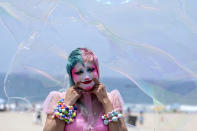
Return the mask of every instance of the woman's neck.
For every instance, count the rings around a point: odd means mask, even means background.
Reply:
[[[92,112],[92,94],[89,92],[83,92],[82,95],[81,101],[88,110],[88,111]]]
[[[92,112],[97,111],[101,111],[102,109],[102,105],[98,100],[96,96],[96,95],[93,94],[89,92],[84,92],[83,91],[82,96],[80,100],[84,106],[88,109],[88,111]]]

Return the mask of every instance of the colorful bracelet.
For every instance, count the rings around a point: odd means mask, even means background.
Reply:
[[[101,117],[104,121],[104,124],[107,125],[111,122],[116,122],[123,117],[121,113],[120,113],[115,110],[111,111],[113,112],[107,112],[109,113],[105,114]]]
[[[76,113],[77,107],[75,106],[66,106],[64,102],[64,99],[62,99],[58,101],[58,103],[57,107],[54,108],[53,114],[53,118],[57,118],[61,120],[63,120],[68,124],[74,121],[73,120],[75,117],[76,119]]]

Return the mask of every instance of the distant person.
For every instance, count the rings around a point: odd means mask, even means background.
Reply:
[[[129,108],[128,106],[126,115],[127,119],[127,123],[132,125],[135,126],[136,126],[137,116],[134,116],[132,115],[130,107]]]
[[[31,112],[35,112],[35,104],[32,104]]]
[[[35,113],[35,119],[34,123],[37,124],[42,125],[42,118],[41,109],[38,109]]]
[[[44,131],[105,131],[128,131],[122,118],[123,103],[122,99],[118,90],[114,90],[107,94],[106,88],[99,80],[99,71],[98,60],[95,54],[90,50],[86,48],[77,48],[71,52],[68,58],[67,65],[67,70],[70,80],[70,88],[67,89],[66,92],[60,92],[54,91],[49,94],[45,101],[43,105],[43,109],[47,114],[46,122],[44,127]]]
[[[139,122],[142,126],[144,123],[144,115],[143,117],[144,112],[142,111],[140,111],[140,115],[138,119],[139,119]]]
[[[20,108],[17,100],[15,100],[15,106],[14,110],[16,111],[20,111]]]

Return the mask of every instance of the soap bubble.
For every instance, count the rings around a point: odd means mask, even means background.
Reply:
[[[196,105],[197,92],[196,83],[197,69],[195,57],[196,55],[197,27],[196,23],[197,19],[195,12],[195,2],[183,1],[160,1],[154,0],[150,1],[108,0],[85,1],[59,0],[27,1],[21,0],[16,2],[11,0],[4,2],[0,2],[0,22],[9,35],[13,37],[18,44],[18,49],[11,63],[10,69],[6,75],[4,89],[8,98],[13,98],[20,99],[30,102],[44,100],[48,93],[53,90],[63,90],[69,87],[68,82],[68,78],[65,67],[68,54],[74,49],[78,47],[86,47],[94,51],[99,59],[101,75],[101,80],[106,86],[108,90],[118,88],[126,103],[154,104],[153,110],[160,113],[170,111],[180,112],[189,111],[194,107],[187,109],[183,105]],[[154,120],[158,122],[155,126],[155,129],[163,129],[167,126],[172,129],[187,129],[189,121],[192,121],[190,115],[172,116],[176,122],[170,120],[168,116],[164,118],[161,114],[155,114]],[[116,76],[118,80],[105,78],[109,77],[113,77]]]

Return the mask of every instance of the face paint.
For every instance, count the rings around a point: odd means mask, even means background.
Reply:
[[[84,67],[81,63],[77,63],[72,70],[72,77],[74,82],[76,83],[80,81],[81,82],[79,86],[81,88],[87,91],[92,89],[95,83],[94,84],[93,78],[99,79],[98,78],[98,72],[96,67],[95,64],[94,64],[90,62],[86,62],[84,65]]]

